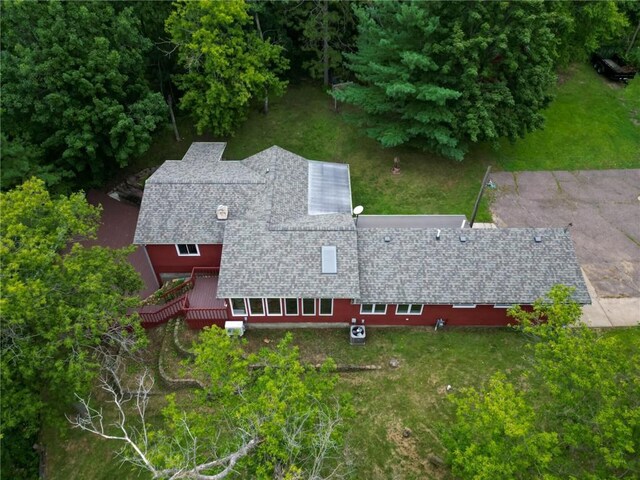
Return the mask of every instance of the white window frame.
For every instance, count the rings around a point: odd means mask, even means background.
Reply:
[[[229,303],[231,311],[232,316],[237,317],[246,317],[248,314],[248,309],[247,302],[245,298],[241,298],[236,297],[232,298],[229,298]],[[238,299],[243,301],[244,309],[244,313],[242,314],[236,314],[233,304],[233,302],[234,298],[238,298]]]
[[[180,256],[200,256],[199,248],[198,244],[175,244],[176,251],[179,257]],[[196,253],[188,253],[184,254],[180,252],[179,247],[179,245],[183,245],[187,246],[187,252],[188,250],[188,245],[194,245],[196,249]]]
[[[387,310],[387,304],[367,303],[365,303],[360,305],[360,314],[369,315],[385,315]],[[363,306],[366,305],[371,305],[372,307],[372,311],[370,312],[363,312]],[[384,311],[382,312],[376,312],[375,310],[377,305],[378,306],[382,306],[380,305],[384,306]]]
[[[316,299],[304,298],[300,300],[301,312],[302,316],[315,316],[316,314]],[[313,303],[313,313],[305,313],[304,310],[304,300],[311,300]]]
[[[464,309],[475,309],[477,305],[478,304],[453,304],[452,306],[453,308]]]
[[[494,304],[494,308],[497,309],[506,309],[510,308],[514,306],[514,304]]]
[[[250,316],[265,316],[267,311],[264,298],[252,297],[246,299],[248,310]],[[262,304],[262,308],[263,312],[261,313],[253,313],[252,309],[251,308],[251,300],[260,300]]]
[[[284,315],[287,316],[299,316],[301,311],[299,299],[295,298],[288,297],[283,299]],[[294,300],[296,305],[296,312],[295,314],[287,312],[287,300]]]
[[[318,311],[320,316],[333,316],[333,299],[324,299],[318,299]],[[324,301],[328,300],[330,303],[330,313],[322,313],[322,301],[324,300]]]
[[[422,304],[396,304],[396,315],[421,315],[423,312],[424,305]],[[398,310],[401,305],[406,305],[410,308],[408,308],[408,312],[404,313],[399,312]],[[413,306],[419,306],[420,308],[419,312],[415,313],[412,313],[411,310]]]
[[[267,316],[282,316],[283,314],[283,310],[282,299],[273,297],[268,297],[270,298],[264,298],[263,301],[265,308],[265,309]],[[279,302],[280,308],[280,313],[270,313],[268,300],[270,300],[271,299],[276,300]]]

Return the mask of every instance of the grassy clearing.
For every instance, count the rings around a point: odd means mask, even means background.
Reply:
[[[354,206],[360,204],[365,205],[365,213],[375,214],[460,213],[471,215],[474,201],[487,163],[479,159],[462,162],[447,160],[434,155],[406,148],[385,149],[376,142],[361,135],[355,127],[345,124],[341,116],[333,111],[333,100],[319,88],[304,86],[290,88],[286,96],[273,102],[269,115],[254,114],[228,143],[226,158],[244,158],[275,144],[311,159],[346,163],[350,165]],[[401,175],[392,175],[391,171],[395,155],[401,158]],[[485,220],[489,219],[488,209],[483,204],[480,216]]]
[[[524,360],[526,340],[520,335],[507,329],[451,329],[436,333],[429,328],[369,329],[367,343],[364,347],[350,347],[344,329],[300,330],[294,331],[294,343],[299,347],[303,360],[315,364],[330,356],[339,364],[380,365],[381,371],[340,374],[339,390],[351,394],[356,413],[347,438],[347,455],[353,462],[353,479],[373,480],[395,478],[399,479],[450,478],[446,469],[434,467],[427,460],[428,454],[445,455],[439,439],[441,429],[451,417],[453,412],[445,387],[451,384],[453,394],[464,387],[481,385],[495,372],[502,369],[513,379],[527,366]],[[53,480],[66,479],[149,478],[145,475],[139,476],[127,465],[122,466],[112,452],[119,445],[73,430],[60,440],[54,432],[49,432],[46,439],[49,446],[47,476]],[[286,332],[278,330],[250,330],[246,335],[249,351],[266,346],[265,338],[272,347]],[[630,352],[640,345],[640,328],[606,330],[603,334],[618,337],[622,348]],[[164,404],[163,395],[152,398],[150,409],[153,423],[160,420],[159,412]],[[187,390],[178,392],[178,401],[188,409],[191,402],[191,393]],[[183,343],[198,337],[193,332],[182,332]],[[388,365],[391,358],[399,360],[401,366],[395,370]],[[402,434],[405,428],[411,429],[411,436],[405,439]],[[168,356],[178,362],[178,356]],[[149,348],[157,348],[154,342]]]
[[[505,141],[495,154],[498,165],[508,171],[533,170],[562,170],[640,168],[640,127],[639,116],[640,88],[637,80],[625,88],[619,83],[613,83],[600,76],[588,64],[577,64],[560,74],[561,82],[557,89],[557,97],[545,113],[546,125],[544,130],[533,132],[513,145]]]
[[[242,159],[275,144],[311,159],[349,163],[352,181],[353,205],[364,204],[366,213],[406,214],[427,213],[455,214],[462,213],[469,216],[486,166],[491,165],[497,170],[526,170],[640,168],[640,133],[638,80],[625,89],[598,76],[588,65],[574,65],[561,74],[556,99],[546,112],[547,122],[544,130],[534,132],[513,144],[504,141],[497,151],[486,145],[475,146],[463,162],[455,162],[427,153],[407,148],[385,149],[374,141],[363,136],[355,127],[345,124],[341,116],[333,112],[333,100],[320,88],[306,84],[291,86],[284,97],[272,100],[270,114],[264,115],[255,110],[232,138],[219,140],[228,142],[225,159]],[[176,143],[170,125],[159,133],[151,149],[127,170],[131,172],[162,163],[165,159],[180,159],[193,141],[214,140],[209,135],[198,136],[188,117],[178,118],[178,126],[183,140]],[[391,169],[394,156],[400,156],[401,175],[391,175]],[[482,203],[478,220],[487,222],[490,218],[486,202]]]
[[[301,330],[294,332],[295,343],[299,346],[303,358],[315,364],[330,355],[338,364],[380,365],[381,371],[341,374],[340,390],[351,394],[356,413],[348,439],[348,456],[353,460],[354,478],[373,480],[394,478],[403,479],[448,478],[446,470],[436,468],[427,461],[428,454],[443,456],[444,451],[439,439],[440,426],[452,415],[452,408],[447,398],[446,385],[452,385],[454,392],[465,386],[479,386],[495,372],[500,369],[515,373],[521,369],[523,338],[508,329],[458,329],[436,333],[430,328],[400,328],[396,329],[369,329],[367,343],[364,347],[349,346],[345,330]],[[249,331],[249,348],[258,348],[266,337],[274,342],[285,333],[278,331]],[[389,367],[392,357],[400,361],[400,367],[396,369]],[[405,428],[411,429],[411,437],[403,438],[403,432]]]

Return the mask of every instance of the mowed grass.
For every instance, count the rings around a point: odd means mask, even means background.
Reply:
[[[464,387],[479,387],[497,370],[509,371],[514,374],[522,370],[524,338],[509,329],[458,329],[436,332],[431,328],[369,328],[366,346],[350,346],[345,329],[331,330],[298,330],[294,332],[294,341],[299,347],[303,358],[317,364],[329,355],[339,364],[374,365],[382,367],[380,371],[366,371],[340,374],[339,390],[350,394],[356,415],[349,422],[349,432],[346,439],[346,457],[352,464],[352,478],[368,480],[450,478],[447,468],[436,467],[427,460],[430,454],[444,458],[445,451],[440,439],[443,425],[451,420],[454,411],[449,396]],[[260,347],[265,337],[274,341],[282,337],[284,331],[249,331],[250,347]],[[399,361],[399,368],[391,368],[389,362],[392,358]],[[409,437],[402,436],[406,428],[411,432]],[[446,386],[451,384],[452,390],[447,394]]]
[[[555,100],[545,112],[546,128],[531,133],[513,144],[503,140],[497,150],[483,144],[475,146],[462,162],[453,161],[425,152],[409,148],[386,149],[364,135],[355,127],[346,123],[341,114],[333,111],[333,101],[322,88],[309,84],[291,85],[284,97],[271,99],[271,107],[268,116],[256,110],[251,111],[247,120],[231,138],[215,138],[209,135],[198,135],[189,117],[178,117],[178,127],[183,140],[176,143],[171,126],[167,126],[158,134],[150,150],[127,169],[127,173],[157,165],[168,159],[180,159],[193,141],[228,141],[225,159],[243,159],[273,145],[277,145],[310,159],[349,163],[351,173],[353,205],[363,205],[367,214],[464,214],[470,217],[486,166],[492,165],[494,169],[511,171],[640,168],[640,89],[637,80],[627,87],[612,83],[597,75],[589,65],[576,64],[561,73]],[[487,201],[483,199],[478,217],[479,221],[490,221]],[[395,156],[400,157],[401,173],[393,176],[391,170]]]
[[[321,89],[307,85],[291,87],[285,96],[272,102],[270,114],[254,113],[233,138],[229,138],[225,157],[232,159],[244,158],[276,144],[310,159],[346,163],[350,165],[353,205],[363,205],[367,214],[462,214],[471,215],[474,203],[487,163],[480,159],[458,162],[408,148],[385,149],[375,141],[364,136],[353,126],[345,123],[341,115],[334,112],[332,99]],[[401,173],[397,176],[390,173],[396,156],[400,158]],[[479,218],[489,220],[489,213],[484,203]]]
[[[527,367],[527,340],[517,332],[504,328],[486,329],[456,328],[435,332],[430,328],[404,328],[369,328],[366,346],[349,346],[346,329],[302,329],[294,331],[294,344],[299,347],[303,361],[316,364],[331,356],[338,364],[381,366],[381,370],[341,373],[338,390],[351,396],[355,416],[349,420],[345,454],[351,469],[350,478],[372,480],[395,479],[451,479],[447,467],[437,467],[428,461],[429,455],[446,456],[441,442],[442,432],[453,417],[454,412],[451,397],[466,387],[480,387],[497,371],[504,371],[514,382]],[[150,478],[127,464],[123,465],[113,452],[121,446],[118,442],[103,440],[84,432],[72,430],[63,439],[50,430],[45,438],[48,447],[47,464],[47,478],[54,480],[73,479]],[[285,335],[283,330],[249,330],[246,334],[249,351],[273,345]],[[640,328],[606,330],[601,334],[618,338],[621,348],[630,354],[637,351],[640,344]],[[149,409],[152,424],[159,424],[161,408],[165,405],[163,394],[153,396]],[[185,390],[177,392],[178,403],[186,409],[192,408],[192,396]],[[196,337],[193,332],[187,331],[182,336],[184,344]],[[390,368],[390,359],[399,360],[399,368]],[[410,437],[402,436],[405,429],[410,429]],[[453,387],[447,394],[447,384]]]
[[[546,122],[544,130],[535,131],[511,145],[506,141],[501,142],[501,148],[495,152],[497,165],[508,171],[539,170],[615,169],[640,168],[640,78],[635,79],[628,87],[609,81],[598,75],[589,64],[575,64],[560,74],[561,84],[557,87],[556,98],[545,112]]]

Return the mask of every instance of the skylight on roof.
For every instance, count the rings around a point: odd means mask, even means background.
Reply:
[[[337,274],[337,246],[322,246],[322,274]]]
[[[344,164],[340,164],[310,161],[308,164],[308,214],[313,215],[335,213],[351,213],[351,197],[348,165]]]

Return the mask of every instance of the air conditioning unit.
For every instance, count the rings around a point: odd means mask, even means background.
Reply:
[[[243,321],[225,321],[225,330],[228,336],[232,337],[235,336],[239,337],[243,336],[245,330],[245,326]]]

